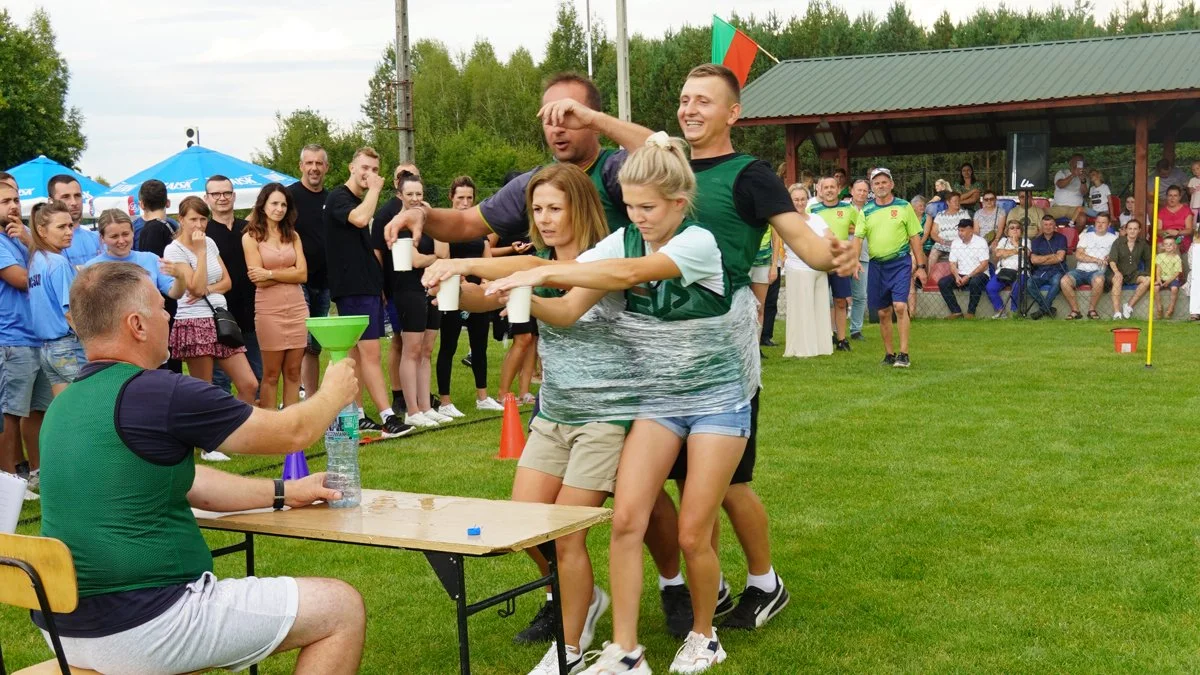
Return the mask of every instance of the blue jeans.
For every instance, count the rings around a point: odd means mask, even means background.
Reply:
[[[866,261],[862,261],[862,270],[857,279],[851,278],[851,288],[852,306],[849,321],[849,329],[851,333],[861,333],[867,306],[867,287],[869,266]]]
[[[751,405],[748,402],[735,410],[714,414],[656,418],[651,419],[683,439],[692,434],[706,434],[746,438],[750,437],[751,419]]]
[[[1029,283],[1028,292],[1044,313],[1050,313],[1054,301],[1060,290],[1060,284],[1063,274],[1056,271],[1051,273],[1046,273],[1029,277]]]
[[[256,378],[260,383],[262,378],[262,360],[261,351],[254,331],[242,331],[246,350],[245,355]],[[232,382],[219,364],[214,364],[212,383],[228,393],[232,393]]]
[[[309,311],[309,316],[313,318],[328,316],[331,303],[330,290],[326,288],[319,288],[303,283],[302,288]],[[306,352],[313,355],[320,355],[322,346],[308,333]]]

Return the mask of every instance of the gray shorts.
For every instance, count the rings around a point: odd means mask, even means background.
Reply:
[[[52,393],[50,383],[40,366],[40,347],[29,347],[11,346],[0,348],[0,409],[6,414],[21,418],[28,417],[31,411],[46,411],[52,399]]]
[[[290,577],[218,579],[208,572],[190,585],[184,595],[166,612],[143,624],[122,632],[99,638],[61,638],[70,665],[109,673],[152,675],[201,671],[212,669],[244,670],[270,656],[291,630],[298,608],[298,586]]]

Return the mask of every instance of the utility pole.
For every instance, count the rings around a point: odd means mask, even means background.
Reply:
[[[631,118],[629,82],[628,44],[626,10],[626,0],[616,0],[616,34],[617,78],[619,119],[628,122]]]
[[[398,162],[411,164],[414,160],[414,148],[410,61],[407,4],[407,0],[395,0],[395,19],[396,39],[395,52],[397,85],[396,92],[398,143]]]

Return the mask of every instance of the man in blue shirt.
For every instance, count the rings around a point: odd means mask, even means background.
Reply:
[[[1054,216],[1046,215],[1041,219],[1039,235],[1030,242],[1030,260],[1032,271],[1028,287],[1029,294],[1039,306],[1030,313],[1030,319],[1037,320],[1046,315],[1056,316],[1057,312],[1053,303],[1060,289],[1060,282],[1066,271],[1065,259],[1067,248],[1066,238],[1058,231]]]
[[[67,204],[72,220],[74,232],[71,245],[62,253],[74,267],[80,268],[101,252],[102,248],[99,235],[91,230],[81,227],[83,204],[82,189],[77,179],[69,174],[58,174],[49,179],[47,186],[47,193],[51,201],[60,200]]]
[[[30,475],[30,487],[37,487],[39,462],[38,439],[43,416],[52,398],[49,381],[39,367],[40,343],[31,330],[32,320],[28,295],[27,247],[28,233],[20,219],[20,205],[17,189],[6,182],[0,182],[0,214],[5,230],[0,236],[0,408],[3,414],[4,426],[0,436],[0,470],[16,474],[20,465],[27,456]],[[35,494],[27,492],[26,499],[37,499]]]

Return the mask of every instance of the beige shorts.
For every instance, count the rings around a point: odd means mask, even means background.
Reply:
[[[614,490],[616,473],[625,436],[625,429],[618,425],[606,422],[594,422],[582,425],[559,424],[536,416],[532,421],[530,435],[519,461],[519,466],[562,478],[563,485],[579,489],[610,493]]]
[[[770,284],[770,273],[771,269],[770,265],[765,265],[763,266],[754,266],[750,268],[751,283],[758,284]]]
[[[1059,205],[1055,205],[1046,210],[1047,215],[1052,215],[1055,219],[1062,218],[1069,218],[1074,219],[1076,215],[1082,207],[1078,206]]]

